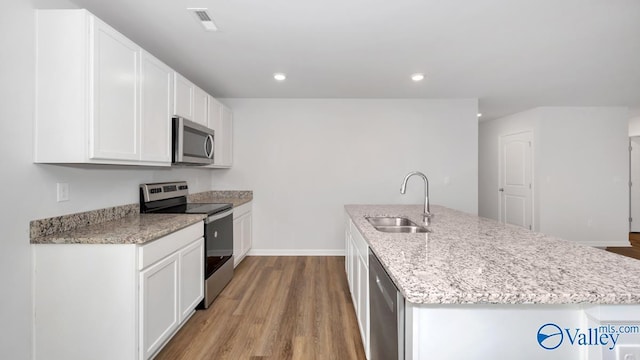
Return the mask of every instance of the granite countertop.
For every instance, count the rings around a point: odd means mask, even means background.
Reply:
[[[32,244],[142,244],[162,237],[206,218],[206,214],[140,214],[140,209],[138,204],[123,205],[30,221],[30,239]],[[188,195],[188,201],[195,203],[231,203],[235,208],[253,200],[253,191],[234,191],[209,191]]]
[[[432,206],[431,233],[413,234],[396,234],[379,232],[366,220],[365,216],[402,216],[420,224],[422,205],[346,205],[345,209],[373,251],[380,260],[407,301],[419,304],[474,304],[479,303],[504,304],[640,304],[640,261],[561,239],[440,206]]]
[[[236,207],[252,201],[253,197],[253,191],[239,190],[213,190],[215,191],[210,191],[192,194],[188,195],[188,201],[192,203],[229,203]]]
[[[133,214],[118,219],[80,227],[70,230],[30,239],[32,244],[142,244],[159,238],[205,219],[207,215],[199,214],[190,215],[182,214]]]

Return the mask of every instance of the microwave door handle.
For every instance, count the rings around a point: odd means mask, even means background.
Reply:
[[[206,138],[204,144],[204,150],[207,157],[207,158],[211,159],[213,155],[214,151],[214,140],[212,135],[210,133]],[[207,145],[210,141],[211,145],[211,152],[208,151]]]

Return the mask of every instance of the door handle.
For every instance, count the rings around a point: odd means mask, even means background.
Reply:
[[[504,192],[504,188],[499,188],[498,191],[503,192]]]
[[[376,275],[376,284],[384,299],[387,305],[391,311],[394,311],[393,301],[389,295],[384,289],[382,286],[380,278]]]
[[[205,155],[210,159],[213,157],[214,151],[214,140],[212,135],[210,134],[206,137],[205,141],[204,146]],[[208,151],[208,146],[206,146],[210,143],[211,145],[211,152]]]

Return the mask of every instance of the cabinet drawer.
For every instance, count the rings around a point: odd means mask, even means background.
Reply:
[[[252,209],[252,202],[249,202],[242,205],[233,208],[233,218],[234,220],[251,211]]]
[[[139,247],[138,256],[138,270],[141,270],[186,246],[198,239],[203,237],[204,233],[204,223],[201,221],[144,245]]]

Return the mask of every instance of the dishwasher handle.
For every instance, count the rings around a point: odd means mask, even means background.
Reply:
[[[378,275],[377,274],[375,275],[376,279],[376,284],[379,290],[383,296],[385,302],[389,308],[390,311],[395,311],[395,309],[393,301],[390,296],[385,290],[381,283],[381,281]]]

